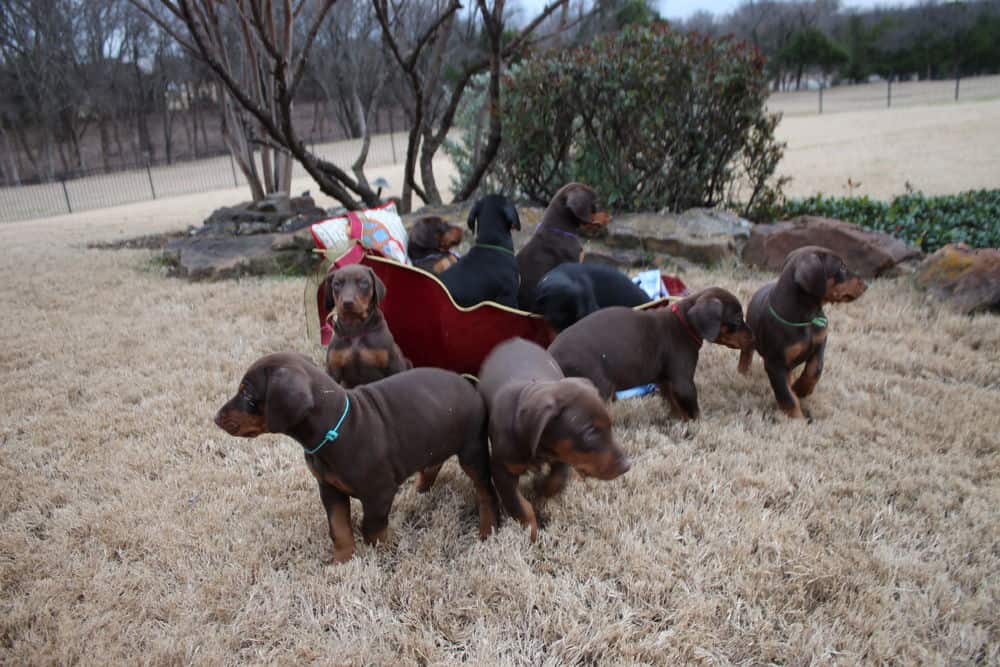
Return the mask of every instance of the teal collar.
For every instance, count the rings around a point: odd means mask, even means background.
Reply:
[[[349,396],[345,395],[345,405],[343,413],[335,426],[327,432],[322,441],[313,449],[309,450],[305,450],[307,454],[314,454],[324,447],[328,443],[337,440],[340,434],[338,430],[342,424],[348,413],[350,407]]]
[[[819,328],[825,328],[828,324],[828,319],[824,316],[818,316],[806,322],[791,322],[786,320],[779,316],[770,304],[768,306],[769,313],[779,322],[787,326],[801,328],[812,326],[815,326]]]
[[[513,256],[515,255],[514,251],[505,247],[497,245],[486,244],[482,243],[476,243],[474,247],[479,247],[491,249],[503,252],[509,254]]]

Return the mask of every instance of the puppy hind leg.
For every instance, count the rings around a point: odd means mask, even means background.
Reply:
[[[499,499],[491,478],[488,442],[485,432],[472,439],[459,453],[459,461],[462,468],[472,481],[476,491],[479,519],[479,535],[481,540],[485,540],[497,528],[499,521]]]

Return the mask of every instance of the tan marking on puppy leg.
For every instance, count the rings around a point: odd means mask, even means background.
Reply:
[[[738,366],[738,372],[742,375],[748,375],[751,369],[754,352],[754,348],[745,348],[741,350]]]
[[[791,397],[794,403],[792,406],[780,406],[782,410],[786,415],[788,417],[794,419],[804,419],[804,414],[802,411],[800,403],[798,398],[793,391],[791,393]],[[788,371],[786,382],[791,386],[791,378],[792,372]]]
[[[352,558],[355,550],[355,544],[351,522],[351,511],[349,498],[345,503],[336,503],[331,514],[330,528],[334,543],[333,558],[336,563],[343,563]]]
[[[784,353],[785,365],[791,367],[797,364],[797,360],[799,360],[805,352],[810,348],[810,341],[802,341],[785,348]]]
[[[479,516],[479,534],[480,540],[486,540],[491,533],[495,531],[497,523],[497,519],[495,511],[494,496],[490,491],[477,476],[472,468],[463,465],[462,468],[473,482],[476,491]]]

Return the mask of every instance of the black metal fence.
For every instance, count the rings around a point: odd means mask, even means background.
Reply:
[[[82,173],[74,178],[46,183],[4,188],[0,188],[0,223],[69,213],[185,194],[245,187],[247,180],[229,155],[212,158],[169,165],[147,165],[141,168],[109,173]],[[366,165],[373,167],[395,164],[404,158],[406,133],[398,133],[373,136]],[[354,140],[311,146],[318,156],[347,170],[358,155],[360,140]],[[293,180],[308,176],[297,163],[293,170]]]

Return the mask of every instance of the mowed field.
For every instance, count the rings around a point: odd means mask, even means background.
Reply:
[[[814,395],[805,401],[813,422],[788,422],[776,409],[759,358],[748,379],[736,374],[737,352],[706,344],[696,375],[704,418],[692,423],[675,423],[655,396],[613,405],[617,437],[634,461],[632,471],[612,482],[574,480],[563,496],[537,505],[545,524],[537,544],[510,521],[484,544],[477,540],[473,488],[454,461],[448,463],[430,494],[417,495],[408,483],[395,499],[387,545],[360,548],[353,562],[335,567],[321,504],[298,445],[284,436],[232,439],[211,420],[255,358],[281,349],[320,354],[305,337],[302,279],[257,279],[194,285],[167,278],[149,250],[87,250],[88,241],[121,239],[198,224],[213,208],[246,196],[237,190],[0,226],[0,373],[0,658],[4,664],[246,664],[770,664],[998,664],[1000,652],[1000,318],[957,316],[929,302],[905,280],[877,280],[857,303],[832,307],[826,371]],[[1000,105],[989,102],[960,105],[977,117],[960,121],[926,108],[852,114],[834,134],[827,116],[782,123],[791,146],[785,167],[814,190],[837,193],[843,181],[883,174],[895,192],[901,178],[960,189],[998,185],[997,152],[983,135],[955,139],[955,124],[996,129]],[[770,277],[733,265],[683,274],[690,286],[721,285],[745,300]]]

